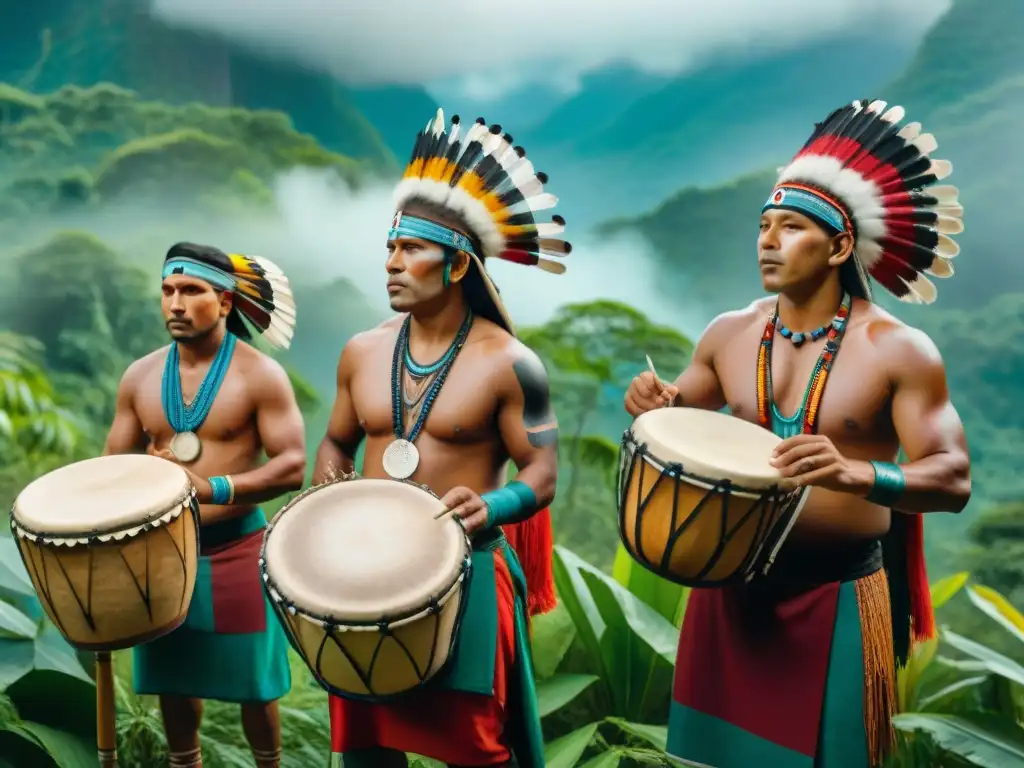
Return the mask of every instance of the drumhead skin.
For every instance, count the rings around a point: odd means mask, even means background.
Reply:
[[[682,464],[685,473],[714,480],[728,480],[745,489],[762,490],[777,485],[782,477],[770,463],[772,452],[782,439],[764,428],[730,415],[714,411],[681,407],[671,407],[652,410],[640,415],[633,424],[632,431],[636,442],[648,445],[648,458],[661,462]]]
[[[341,623],[373,622],[389,617],[401,617],[427,608],[431,598],[442,598],[459,578],[469,547],[463,528],[449,516],[433,519],[443,508],[438,498],[415,484],[382,479],[360,479],[337,482],[313,489],[280,512],[266,534],[264,557],[266,572],[275,590],[298,610],[315,616],[330,617]]]
[[[192,491],[191,483],[185,471],[175,463],[148,454],[124,454],[93,458],[73,463],[43,475],[24,488],[15,500],[12,511],[13,522],[27,531],[57,537],[95,534],[129,529],[162,516],[172,509],[178,510]]]

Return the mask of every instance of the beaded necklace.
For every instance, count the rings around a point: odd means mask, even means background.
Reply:
[[[180,356],[177,342],[173,342],[166,357],[162,380],[161,400],[166,419],[175,433],[170,442],[170,450],[182,462],[191,463],[201,455],[202,445],[197,433],[210,411],[230,365],[238,338],[232,332],[226,332],[217,353],[191,402],[186,403],[181,390],[180,371]]]
[[[409,349],[409,332],[411,317],[407,317],[400,330],[394,352],[392,370],[392,406],[393,428],[396,439],[415,442],[450,371],[460,350],[464,345],[472,325],[473,315],[469,310],[463,323],[448,349],[436,362],[422,367],[412,359]],[[424,376],[437,372],[437,376],[426,391],[423,404],[416,421],[406,438],[402,402],[402,388],[401,384],[403,363],[414,376]]]
[[[758,353],[757,372],[758,419],[761,426],[784,438],[792,437],[798,434],[815,434],[817,427],[817,415],[828,377],[837,356],[848,322],[852,301],[850,295],[845,295],[836,315],[826,328],[826,342],[813,370],[801,405],[793,416],[785,417],[779,412],[774,400],[771,376],[772,348],[776,330],[779,325],[777,304],[765,327]]]

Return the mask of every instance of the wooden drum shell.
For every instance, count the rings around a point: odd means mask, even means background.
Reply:
[[[455,584],[447,600],[437,611],[386,625],[386,632],[378,627],[341,626],[325,628],[323,623],[299,611],[279,610],[279,617],[294,647],[303,658],[322,687],[334,694],[357,699],[382,700],[409,692],[435,677],[447,663],[455,642],[463,605],[464,582]]]
[[[72,646],[85,651],[111,651],[125,649],[167,634],[182,624],[187,614],[195,584],[198,560],[198,508],[187,502],[176,516],[155,526],[144,526],[135,533],[90,538],[69,543],[59,543],[51,538],[24,535],[12,524],[15,539],[25,566],[45,612]]]
[[[766,571],[799,512],[804,493],[798,491],[786,492],[774,487],[758,490],[745,489],[728,482],[690,475],[680,466],[664,462],[649,452],[647,446],[638,444],[631,431],[626,431],[621,445],[618,491],[619,533],[624,546],[634,560],[663,578],[689,587],[714,587],[751,579],[760,571]]]

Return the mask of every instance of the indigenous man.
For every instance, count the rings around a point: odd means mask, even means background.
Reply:
[[[539,358],[515,338],[513,326],[482,262],[489,256],[559,272],[565,267],[541,254],[566,255],[569,244],[550,237],[563,231],[565,221],[537,222],[532,211],[553,207],[556,198],[542,191],[545,180],[497,125],[488,129],[480,118],[460,140],[458,116],[447,131],[441,110],[417,139],[410,164],[395,192],[396,212],[388,238],[387,285],[391,307],[401,315],[349,340],[340,357],[336,398],[326,435],[317,454],[315,482],[353,471],[356,446],[366,438],[363,474],[373,478],[411,479],[432,489],[471,535],[474,552],[468,604],[450,666],[425,687],[387,705],[331,697],[332,751],[344,754],[345,768],[406,766],[405,751],[427,756],[454,766],[505,766],[514,758],[522,768],[542,768],[544,761],[527,634],[528,591],[549,592],[551,551],[550,520],[545,509],[554,496],[557,470],[557,426],[550,402],[547,375]],[[516,528],[518,552],[511,549],[502,531]],[[515,463],[519,473],[506,484],[507,461]]]
[[[288,347],[294,327],[295,309],[287,279],[273,263],[260,258],[226,254],[208,246],[180,243],[168,250],[162,273],[162,311],[173,343],[130,364],[120,383],[114,420],[106,442],[106,453],[148,452],[182,465],[197,491],[201,517],[200,556],[196,585],[185,624],[169,634],[134,649],[134,681],[136,693],[159,695],[172,768],[202,767],[198,734],[204,698],[240,703],[243,727],[259,768],[278,768],[280,759],[280,731],[276,701],[291,688],[286,637],[263,592],[257,564],[266,519],[258,504],[301,487],[305,470],[304,423],[288,378],[279,364],[239,339],[252,339],[244,317],[274,346]],[[264,450],[269,460],[261,465],[257,459]]]
[[[670,385],[645,372],[633,380],[624,402],[632,416],[663,405],[721,409],[771,430],[784,439],[772,456],[787,488],[812,488],[796,525],[768,575],[746,587],[695,590],[690,597],[679,646],[667,749],[690,764],[730,768],[863,768],[880,765],[892,737],[890,719],[895,707],[894,656],[904,656],[911,637],[928,637],[935,631],[923,565],[921,513],[963,510],[970,496],[970,465],[963,427],[949,397],[943,363],[932,341],[872,303],[871,278],[900,300],[930,304],[937,292],[924,273],[948,278],[957,247],[947,234],[963,231],[955,187],[929,186],[952,171],[949,162],[929,159],[936,140],[914,123],[901,127],[903,108],[859,101],[836,111],[823,122],[781,176],[761,213],[758,258],[764,289],[778,295],[716,318],[701,337],[689,367]]]

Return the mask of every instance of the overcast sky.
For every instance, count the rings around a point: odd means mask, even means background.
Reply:
[[[846,35],[919,37],[948,7],[951,0],[665,0],[521,0],[509,4],[469,0],[173,0],[152,0],[156,14],[169,22],[222,33],[237,40],[269,47],[334,73],[351,84],[429,84],[456,79],[478,96],[489,87],[501,92],[527,82],[543,81],[571,89],[580,73],[612,60],[627,60],[650,72],[675,73],[712,54],[751,44],[777,49],[795,46],[822,36]]]

